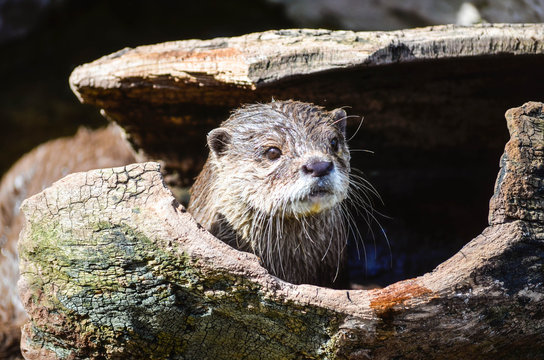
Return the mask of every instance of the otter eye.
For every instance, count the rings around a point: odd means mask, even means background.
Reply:
[[[281,150],[279,148],[275,147],[270,147],[265,151],[265,155],[267,159],[271,160],[275,160],[279,158],[282,154]]]
[[[339,149],[338,139],[339,138],[335,137],[330,140],[331,149],[335,152],[337,152]]]

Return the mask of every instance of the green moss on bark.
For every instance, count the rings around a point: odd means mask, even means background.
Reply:
[[[157,243],[126,225],[97,221],[88,225],[90,237],[81,239],[71,231],[62,231],[57,222],[32,223],[30,240],[22,248],[21,255],[25,262],[37,270],[34,275],[26,274],[27,282],[32,285],[36,298],[40,297],[40,308],[48,312],[50,318],[54,314],[63,320],[51,326],[33,321],[34,342],[52,351],[61,359],[74,357],[110,358],[175,359],[200,357],[217,358],[326,358],[330,350],[327,345],[334,330],[329,322],[330,314],[316,309],[286,304],[278,305],[277,300],[266,298],[258,285],[245,279],[218,271],[205,276],[191,259],[180,251],[168,252],[160,248]]]

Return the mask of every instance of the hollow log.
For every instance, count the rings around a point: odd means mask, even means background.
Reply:
[[[158,164],[151,162],[69,175],[37,195],[25,201],[22,207],[27,219],[20,240],[21,270],[20,290],[29,318],[23,329],[22,349],[26,359],[162,359],[212,358],[285,359],[305,358],[374,359],[515,359],[539,358],[544,351],[544,114],[544,104],[532,102],[507,112],[506,117],[511,137],[505,148],[489,211],[489,226],[451,258],[429,273],[375,290],[336,290],[307,285],[292,285],[269,275],[254,255],[234,250],[202,229],[175,199],[164,185]]]
[[[139,161],[160,161],[165,182],[181,201],[179,188],[190,185],[207,156],[206,134],[229,116],[229,111],[242,103],[280,99],[291,99],[312,102],[330,109],[344,107],[349,115],[348,130],[352,169],[359,169],[378,191],[385,206],[376,201],[376,216],[381,225],[366,226],[364,217],[355,217],[363,243],[348,242],[348,273],[355,284],[384,286],[428,272],[457,252],[487,226],[488,206],[497,172],[497,164],[509,135],[503,117],[505,110],[531,100],[544,101],[544,24],[484,24],[472,27],[442,26],[387,32],[361,32],[300,29],[271,31],[230,38],[179,41],[122,50],[75,69],[69,82],[80,100],[101,108],[106,116],[120,124],[141,155]]]
[[[70,86],[81,102],[96,105],[108,117],[122,126],[145,159],[162,160],[169,185],[189,185],[206,160],[205,135],[227,117],[230,111],[244,103],[267,102],[273,99],[294,99],[323,105],[329,108],[349,107],[350,113],[365,116],[364,136],[353,139],[352,146],[374,149],[382,147],[410,149],[432,148],[438,152],[440,148],[479,147],[486,152],[491,148],[498,157],[508,135],[498,120],[507,109],[531,100],[541,100],[544,92],[544,24],[484,24],[470,28],[448,25],[388,32],[359,32],[299,29],[270,31],[229,38],[177,41],[125,49],[76,68],[70,78]],[[487,133],[486,141],[481,140],[481,132]],[[463,121],[469,115],[470,121]]]

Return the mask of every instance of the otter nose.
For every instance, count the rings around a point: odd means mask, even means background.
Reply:
[[[306,174],[310,175],[314,177],[321,177],[329,174],[332,170],[334,166],[332,161],[309,161],[308,163],[302,166],[302,171]]]

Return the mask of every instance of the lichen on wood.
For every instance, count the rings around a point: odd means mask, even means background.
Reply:
[[[512,140],[506,146],[490,213],[490,225],[452,257],[430,273],[376,290],[335,290],[307,285],[292,285],[269,275],[254,255],[234,250],[202,229],[164,187],[158,163],[146,163],[72,174],[25,202],[23,206],[27,219],[20,241],[21,265],[21,294],[30,319],[23,329],[23,353],[26,359],[80,359],[127,358],[158,359],[212,358],[287,359],[291,358],[340,359],[362,358],[387,359],[398,357],[418,359],[501,358],[537,358],[544,350],[544,247],[542,145],[544,103],[529,103],[506,113]]]
[[[263,286],[240,274],[233,274],[212,266],[183,248],[184,237],[206,236],[163,186],[157,163],[139,165],[76,174],[66,178],[41,194],[36,206],[25,205],[25,212],[32,216],[24,231],[29,236],[21,244],[24,302],[32,314],[32,321],[25,326],[25,345],[22,351],[27,358],[46,355],[52,358],[69,358],[130,357],[147,358],[246,357],[259,349],[275,359],[295,354],[313,356],[327,349],[312,346],[317,343],[326,345],[330,326],[327,311],[271,301]],[[171,224],[180,221],[189,229],[177,227],[182,233],[172,234]],[[241,333],[248,347],[236,346]],[[217,242],[208,235],[208,241]],[[259,266],[253,258],[254,268]]]

